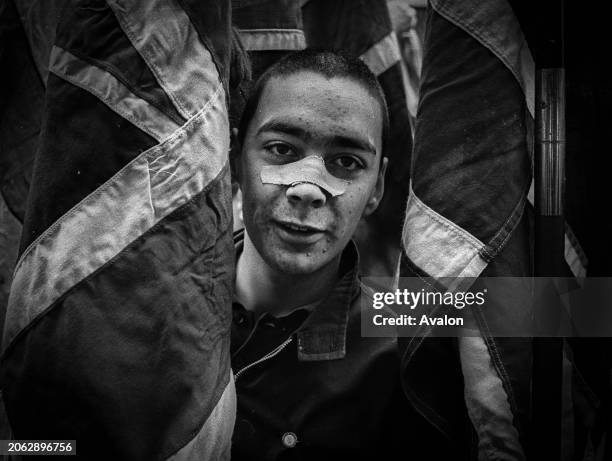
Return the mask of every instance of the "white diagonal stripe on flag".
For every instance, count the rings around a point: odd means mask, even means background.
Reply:
[[[229,459],[230,453],[227,452],[229,445],[224,442],[223,435],[233,431],[236,414],[236,409],[237,403],[233,372],[230,369],[230,376],[224,391],[219,400],[204,424],[192,440],[165,461],[218,460]]]
[[[222,171],[227,164],[229,145],[229,125],[223,86],[219,83],[205,107],[164,142],[142,153],[105,183],[70,210],[51,226],[24,251],[17,265],[8,304],[3,344],[3,349],[34,319],[49,307],[68,290],[107,263],[133,241],[170,213],[204,190]]]
[[[146,1],[108,0],[109,5],[115,14],[121,27],[153,73],[161,87],[165,90],[179,112],[188,120],[205,105],[202,96],[213,94],[219,80],[219,75],[210,52],[199,39],[198,34],[186,13],[175,0],[150,0]]]
[[[469,416],[478,435],[478,448],[481,456],[494,458],[499,454],[501,445],[505,454],[512,455],[512,459],[517,461],[526,459],[519,441],[518,431],[513,423],[513,413],[509,403],[507,393],[491,359],[490,353],[481,334],[478,335],[458,338],[461,367],[465,382],[464,389],[464,396]]]
[[[406,256],[415,264],[430,276],[437,279],[446,278],[453,278],[459,283],[466,278],[478,277],[488,264],[479,253],[485,248],[485,244],[467,231],[439,214],[422,202],[415,194],[411,187],[407,205],[405,222],[402,234],[402,240]],[[447,286],[448,290],[458,288],[457,286]]]
[[[571,227],[566,222],[565,231],[565,235],[564,254],[566,262],[570,268],[574,276],[580,279],[586,277],[586,273],[588,264],[588,260],[578,240],[571,229]]]
[[[106,104],[109,108],[147,133],[159,142],[168,137],[179,128],[179,125],[159,110],[133,93],[110,73],[93,65],[88,64],[62,48],[54,45],[51,54],[49,71],[61,78],[89,92]]]
[[[282,50],[294,51],[301,50],[306,48],[306,42],[304,32],[298,29],[240,29],[240,36],[246,50],[251,51],[284,51]]]
[[[364,53],[360,57],[368,66],[377,77],[383,73],[397,63],[401,61],[401,54],[398,41],[394,31],[375,44]]]

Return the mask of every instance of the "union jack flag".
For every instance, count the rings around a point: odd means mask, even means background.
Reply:
[[[227,459],[235,411],[235,393],[229,358],[229,336],[233,265],[231,190],[229,167],[228,86],[231,34],[229,1],[161,0],[80,0],[61,4],[61,17],[50,46],[42,127],[38,140],[17,265],[11,287],[4,330],[1,381],[4,402],[15,439],[77,439],[77,453],[84,459]],[[43,2],[29,3],[30,10],[44,9]]]

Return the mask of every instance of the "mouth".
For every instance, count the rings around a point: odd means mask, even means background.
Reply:
[[[284,221],[278,221],[277,223],[282,226],[292,231],[304,233],[321,233],[325,230],[314,226],[294,222]]]
[[[315,226],[289,221],[276,221],[275,223],[283,238],[291,243],[297,243],[310,244],[315,242],[321,238],[324,234],[326,230]]]

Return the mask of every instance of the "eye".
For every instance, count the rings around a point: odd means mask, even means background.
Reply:
[[[289,144],[282,143],[276,142],[278,143],[273,143],[265,146],[265,149],[274,155],[283,157],[287,156],[291,156],[295,154],[294,150]]]
[[[333,159],[332,164],[339,167],[343,168],[344,170],[351,171],[364,168],[363,162],[360,160],[352,156],[340,156]]]

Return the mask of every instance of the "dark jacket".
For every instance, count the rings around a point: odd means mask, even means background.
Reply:
[[[235,373],[238,405],[232,452],[232,460],[313,459],[388,459],[397,455],[411,455],[411,459],[429,459],[415,456],[417,444],[425,443],[423,419],[412,410],[403,394],[399,377],[399,363],[396,338],[365,338],[361,336],[360,294],[365,293],[358,276],[358,253],[352,241],[343,252],[340,267],[340,278],[329,295],[309,314],[304,310],[298,310],[278,319],[266,313],[258,318],[238,303],[234,304],[234,319],[232,327],[232,366]],[[237,252],[241,251],[242,235],[237,234]]]

